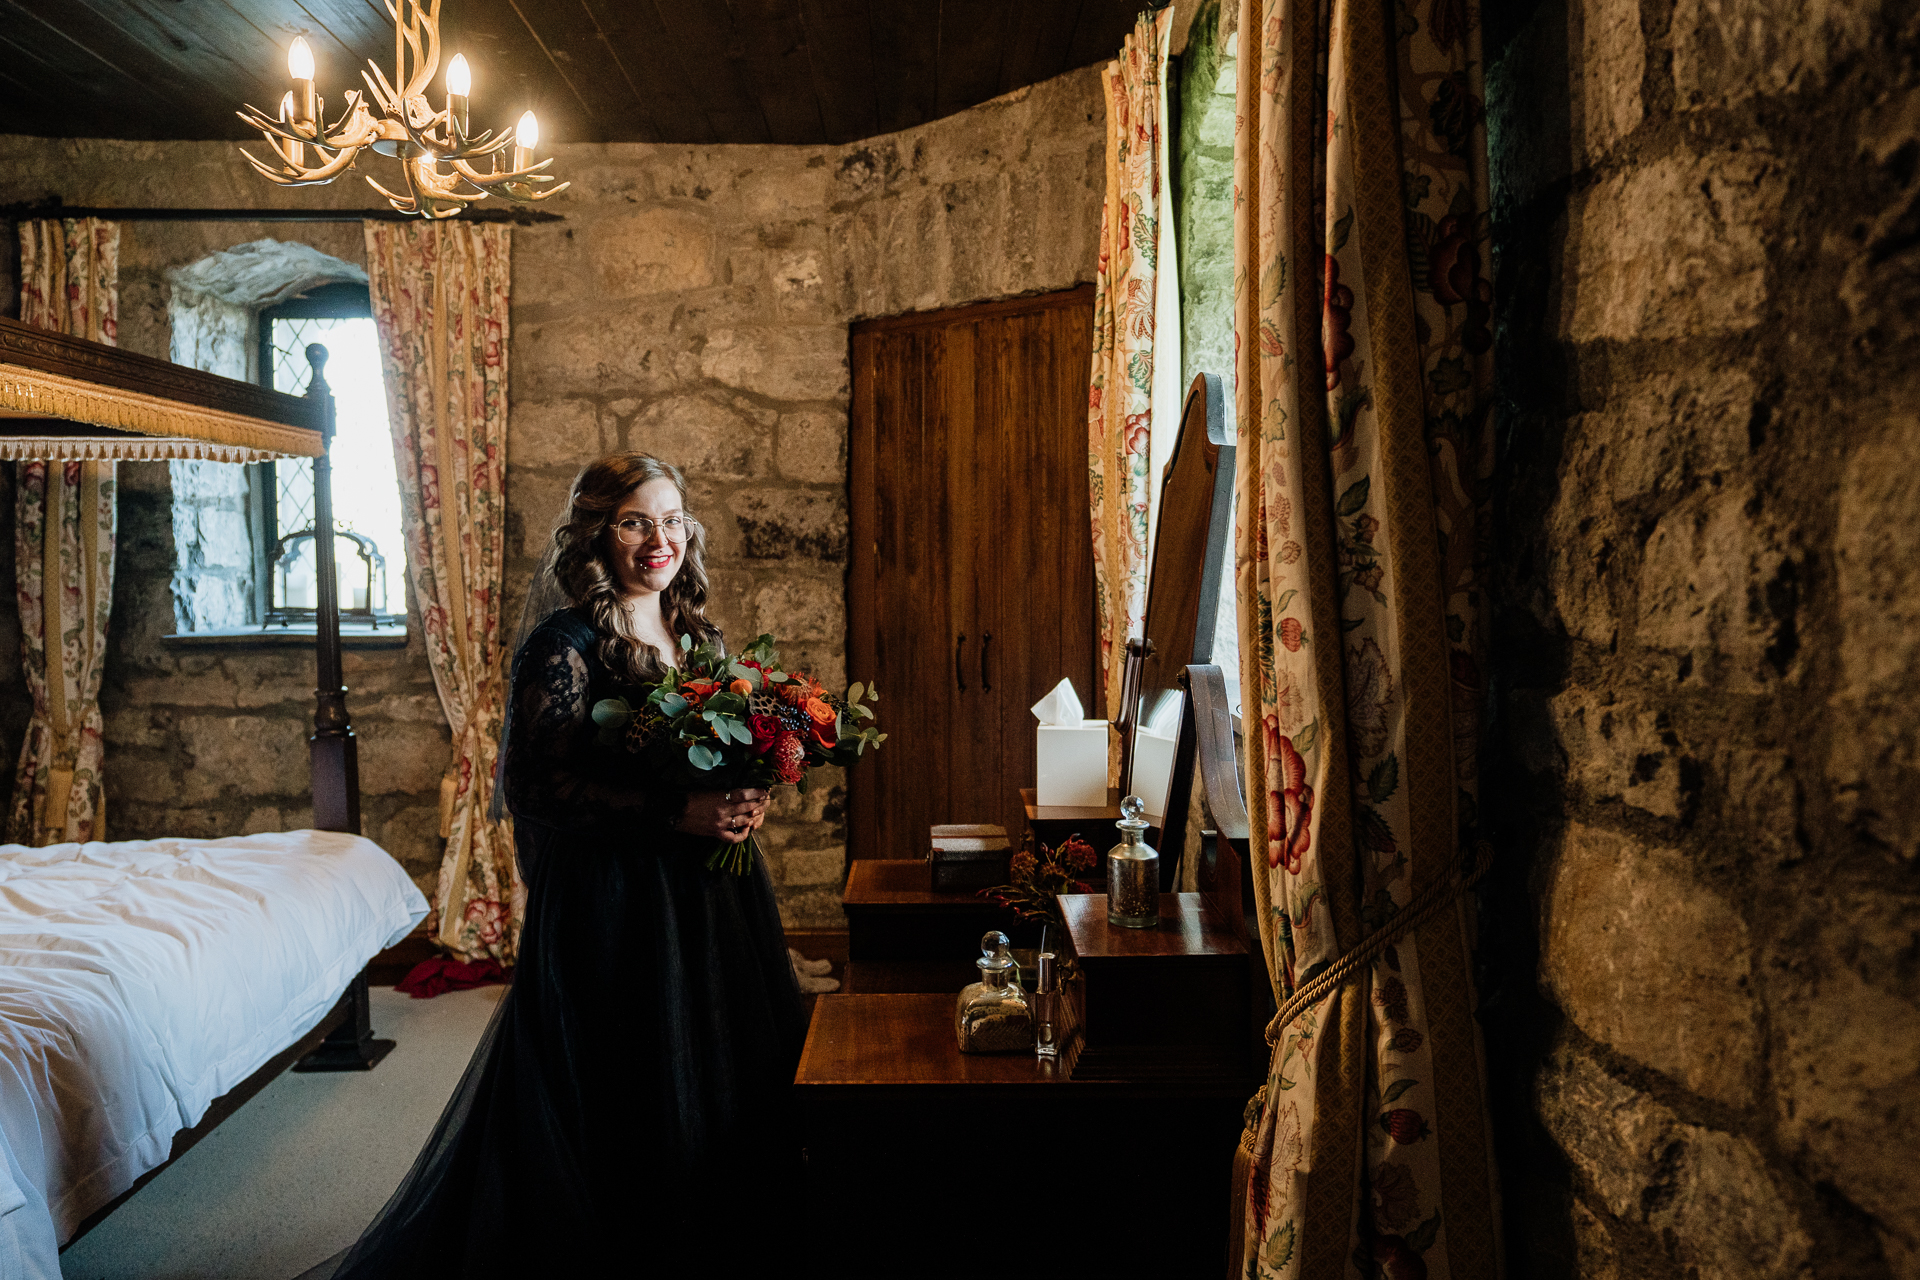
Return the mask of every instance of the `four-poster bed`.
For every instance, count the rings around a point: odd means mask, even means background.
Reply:
[[[315,830],[232,838],[0,847],[0,1150],[0,1273],[57,1277],[57,1249],[77,1238],[283,1070],[368,1070],[393,1044],[372,1038],[364,965],[424,918],[426,902],[392,858],[361,836],[357,752],[343,687],[334,540],[315,538],[318,595],[316,704],[310,746]],[[189,459],[240,463],[288,456],[314,459],[316,528],[333,527],[328,448],[335,420],[322,346],[307,348],[313,374],[306,396],[296,397],[0,318],[0,459],[24,464]]]

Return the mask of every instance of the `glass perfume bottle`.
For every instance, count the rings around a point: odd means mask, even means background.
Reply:
[[[1149,824],[1144,818],[1144,801],[1138,795],[1129,795],[1121,803],[1122,818],[1115,824],[1121,833],[1121,842],[1108,852],[1107,863],[1108,921],[1110,925],[1132,928],[1156,928],[1159,918],[1159,854],[1142,841]]]
[[[1049,948],[1043,931],[1041,946],[1036,959],[1035,991],[1032,1000],[1034,1024],[1034,1052],[1039,1059],[1057,1059],[1061,1053],[1063,993],[1060,989],[1056,954]]]
[[[981,980],[962,989],[956,1005],[956,1032],[961,1053],[1019,1052],[1030,1048],[1033,1041],[1033,1014],[1026,995],[1019,983],[1017,966],[1011,955],[1008,936],[994,929],[981,937],[981,958],[975,961],[981,972]]]

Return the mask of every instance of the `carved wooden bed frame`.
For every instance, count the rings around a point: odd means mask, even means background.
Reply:
[[[329,448],[335,429],[335,405],[323,372],[327,353],[319,343],[306,348],[312,374],[305,396],[295,396],[0,318],[0,460],[152,460],[186,458],[240,463],[288,456],[313,458],[316,528],[333,525]],[[333,539],[315,538],[318,595],[316,703],[310,754],[315,829],[361,833],[357,747],[342,682],[338,587]],[[322,1020],[243,1082],[212,1102],[199,1124],[176,1133],[168,1161],[144,1174],[127,1191],[88,1217],[61,1248],[71,1245],[284,1071],[368,1070],[394,1046],[371,1033],[367,976],[363,970]]]

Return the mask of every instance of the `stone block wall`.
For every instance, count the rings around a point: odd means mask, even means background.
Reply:
[[[1071,287],[1091,279],[1102,193],[1104,110],[1092,70],[1072,73],[914,130],[838,147],[557,146],[555,168],[574,188],[551,206],[565,221],[515,229],[509,390],[507,624],[510,630],[574,473],[606,450],[654,451],[689,472],[693,509],[708,528],[716,616],[736,643],[768,630],[788,641],[784,658],[830,680],[844,680],[846,628],[848,324],[856,319]],[[312,658],[307,650],[170,648],[159,638],[174,628],[175,508],[191,504],[160,465],[123,467],[121,560],[108,674],[109,799],[116,835],[215,835],[305,822]],[[366,208],[376,201],[356,180],[282,193],[252,175],[227,144],[66,141],[0,137],[0,203],[62,196],[69,204]],[[439,858],[437,787],[451,747],[418,639],[403,650],[350,650],[347,659],[369,834],[398,856],[430,894]],[[164,358],[171,347],[169,308],[183,268],[262,238],[300,241],[339,261],[365,264],[358,224],[126,223],[122,231],[122,346]],[[837,929],[845,851],[843,786],[826,786],[805,798],[786,793],[765,833],[788,925]],[[0,661],[18,637],[12,607],[0,603]],[[17,718],[0,696],[0,735]]]
[[[1485,8],[1504,394],[1496,565],[1495,750],[1487,791],[1503,861],[1486,890],[1486,1028],[1508,1209],[1509,1275],[1534,1277],[1920,1277],[1920,1186],[1907,1157],[1920,1136],[1920,738],[1911,708],[1920,690],[1920,478],[1920,21],[1911,5],[1763,0],[1507,0]]]

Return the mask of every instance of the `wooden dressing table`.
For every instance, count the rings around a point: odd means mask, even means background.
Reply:
[[[796,1078],[814,1207],[836,1229],[823,1250],[824,1274],[1202,1275],[1225,1262],[1232,1153],[1259,1070],[1250,989],[1260,970],[1241,907],[1245,830],[1230,732],[1222,744],[1218,668],[1193,693],[1188,666],[1209,661],[1222,567],[1233,462],[1218,379],[1202,374],[1190,392],[1165,483],[1148,606],[1148,633],[1129,680],[1130,711],[1160,709],[1163,729],[1170,698],[1181,698],[1179,748],[1164,786],[1167,812],[1184,815],[1197,771],[1213,809],[1240,815],[1236,850],[1231,815],[1199,858],[1202,893],[1163,894],[1160,929],[1109,929],[1104,893],[1060,899],[1081,970],[1065,1052],[1057,1064],[1021,1055],[962,1055],[956,1046],[955,1005],[985,929],[1001,928],[1021,947],[1037,943],[1038,925],[1016,920],[973,894],[933,893],[924,860],[856,860],[843,897],[850,930],[846,994],[819,997]],[[1104,855],[1117,809],[1056,814],[1037,809],[1022,791],[1031,833],[1051,846],[1076,830]]]

